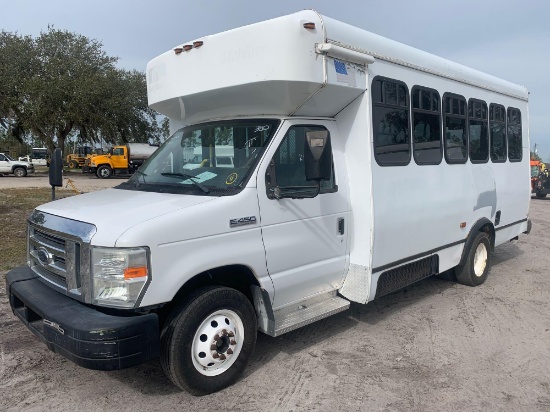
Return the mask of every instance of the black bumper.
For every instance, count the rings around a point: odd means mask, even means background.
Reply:
[[[83,367],[99,370],[115,370],[134,366],[159,356],[159,322],[156,314],[129,316],[114,316],[105,314],[57,292],[42,282],[27,266],[11,270],[6,277],[6,287],[10,305],[15,315],[41,340],[53,351],[60,354]]]

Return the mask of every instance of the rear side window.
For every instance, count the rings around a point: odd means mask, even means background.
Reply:
[[[420,165],[433,165],[441,163],[442,157],[441,128],[441,111],[440,98],[439,94],[436,90],[418,86],[412,88],[412,122],[414,158],[416,163]]]
[[[466,121],[467,123],[466,102],[464,97],[459,95],[448,93],[444,93],[444,150],[447,163],[465,163],[468,157],[467,134]]]
[[[521,118],[521,113],[519,109],[509,107],[507,115],[508,125],[507,129],[508,139],[508,158],[510,162],[518,162],[522,160],[522,141]]]
[[[483,101],[475,99],[470,99],[468,105],[469,133],[469,152],[471,163],[487,163],[489,156],[488,115],[487,104]]]
[[[408,165],[411,156],[410,147],[409,96],[406,84],[397,80],[389,79],[381,77],[375,77],[372,84],[373,116],[374,155],[377,163],[382,166],[391,166]]]
[[[491,145],[490,153],[492,162],[498,163],[499,162],[505,162],[507,157],[506,127],[506,123],[505,110],[504,106],[496,104],[490,104],[489,109],[489,121]]]

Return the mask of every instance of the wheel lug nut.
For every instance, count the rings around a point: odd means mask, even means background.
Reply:
[[[230,348],[228,348],[226,353],[229,355],[233,354],[233,350]]]
[[[231,340],[230,344],[232,345],[236,345],[237,342],[235,340]]]
[[[222,355],[219,355],[219,359],[222,360],[226,360],[226,356],[224,354],[220,354]]]
[[[210,346],[210,350],[216,350],[217,349],[217,345],[214,344]]]
[[[217,333],[214,337],[214,341],[218,342],[217,341],[221,338],[220,337]]]
[[[234,332],[230,331],[228,333],[229,338],[230,337],[234,337],[235,336]]]
[[[216,351],[212,356],[214,356],[212,357],[216,359],[220,358],[220,356]]]

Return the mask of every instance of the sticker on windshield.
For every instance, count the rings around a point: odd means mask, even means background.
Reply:
[[[227,177],[226,181],[226,185],[229,185],[234,184],[238,177],[237,173],[232,173]]]
[[[180,183],[185,184],[193,184],[192,181],[196,182],[197,183],[201,183],[208,180],[212,179],[217,176],[217,174],[210,172],[206,171],[195,176],[192,180],[190,179],[185,180]]]

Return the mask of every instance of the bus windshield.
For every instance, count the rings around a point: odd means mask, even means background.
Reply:
[[[205,194],[218,196],[235,194],[242,189],[277,127],[280,121],[272,119],[256,119],[252,120],[237,120],[221,121],[189,126],[177,131],[143,164],[135,175],[125,184],[119,185],[122,189],[179,193]]]

